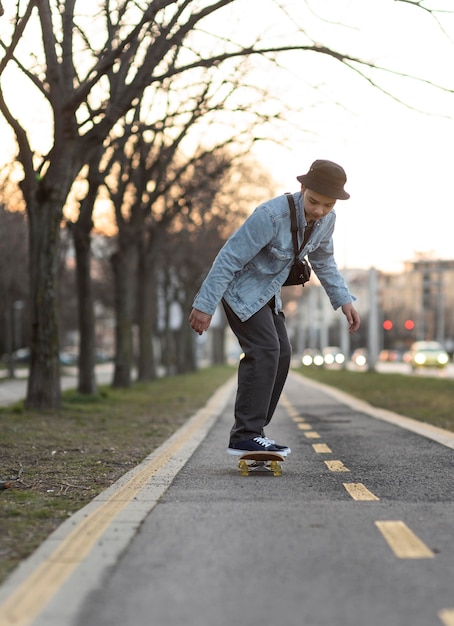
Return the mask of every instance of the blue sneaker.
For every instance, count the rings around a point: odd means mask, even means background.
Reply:
[[[288,446],[282,445],[277,444],[276,441],[264,436],[263,438],[269,442],[276,448],[277,448],[282,455],[284,451],[286,454],[290,454],[291,450]]]
[[[232,455],[240,456],[246,452],[254,452],[258,451],[267,452],[275,452],[285,456],[287,455],[289,448],[281,446],[279,448],[268,439],[264,437],[257,436],[255,438],[243,441],[236,444],[232,444],[227,450],[228,453]]]

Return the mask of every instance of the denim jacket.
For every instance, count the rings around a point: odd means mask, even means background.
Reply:
[[[294,259],[294,254],[290,226],[290,213],[287,197],[282,195],[260,204],[243,224],[228,240],[220,250],[193,303],[194,308],[212,315],[223,297],[241,321],[245,321],[275,297],[276,311],[280,310],[282,303],[280,295],[281,287],[287,278]],[[357,299],[351,295],[334,259],[332,234],[334,230],[336,216],[334,210],[316,222],[308,241],[300,253],[300,258],[307,256],[314,271],[325,290],[334,309]],[[305,219],[302,192],[292,193],[297,211],[300,243],[307,223]]]

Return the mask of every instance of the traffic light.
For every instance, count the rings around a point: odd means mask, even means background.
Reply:
[[[383,328],[388,331],[392,329],[393,328],[393,324],[392,321],[387,319],[383,323]]]
[[[404,324],[405,329],[408,330],[412,330],[415,328],[415,324],[413,320],[409,319],[407,319]]]

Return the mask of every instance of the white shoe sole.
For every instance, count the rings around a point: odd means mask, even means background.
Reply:
[[[228,454],[236,456],[241,456],[249,452],[262,452],[262,450],[253,451],[249,450],[242,450],[238,449],[228,448],[227,451]],[[291,451],[288,447],[287,449],[283,450],[271,451],[281,455],[281,456],[285,457],[292,452]],[[264,453],[267,450],[263,450]]]

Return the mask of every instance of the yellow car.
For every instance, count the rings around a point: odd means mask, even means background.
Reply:
[[[419,367],[433,367],[442,368],[446,367],[449,361],[449,357],[443,346],[439,342],[433,341],[418,341],[411,346],[409,358],[412,369],[416,369]]]

